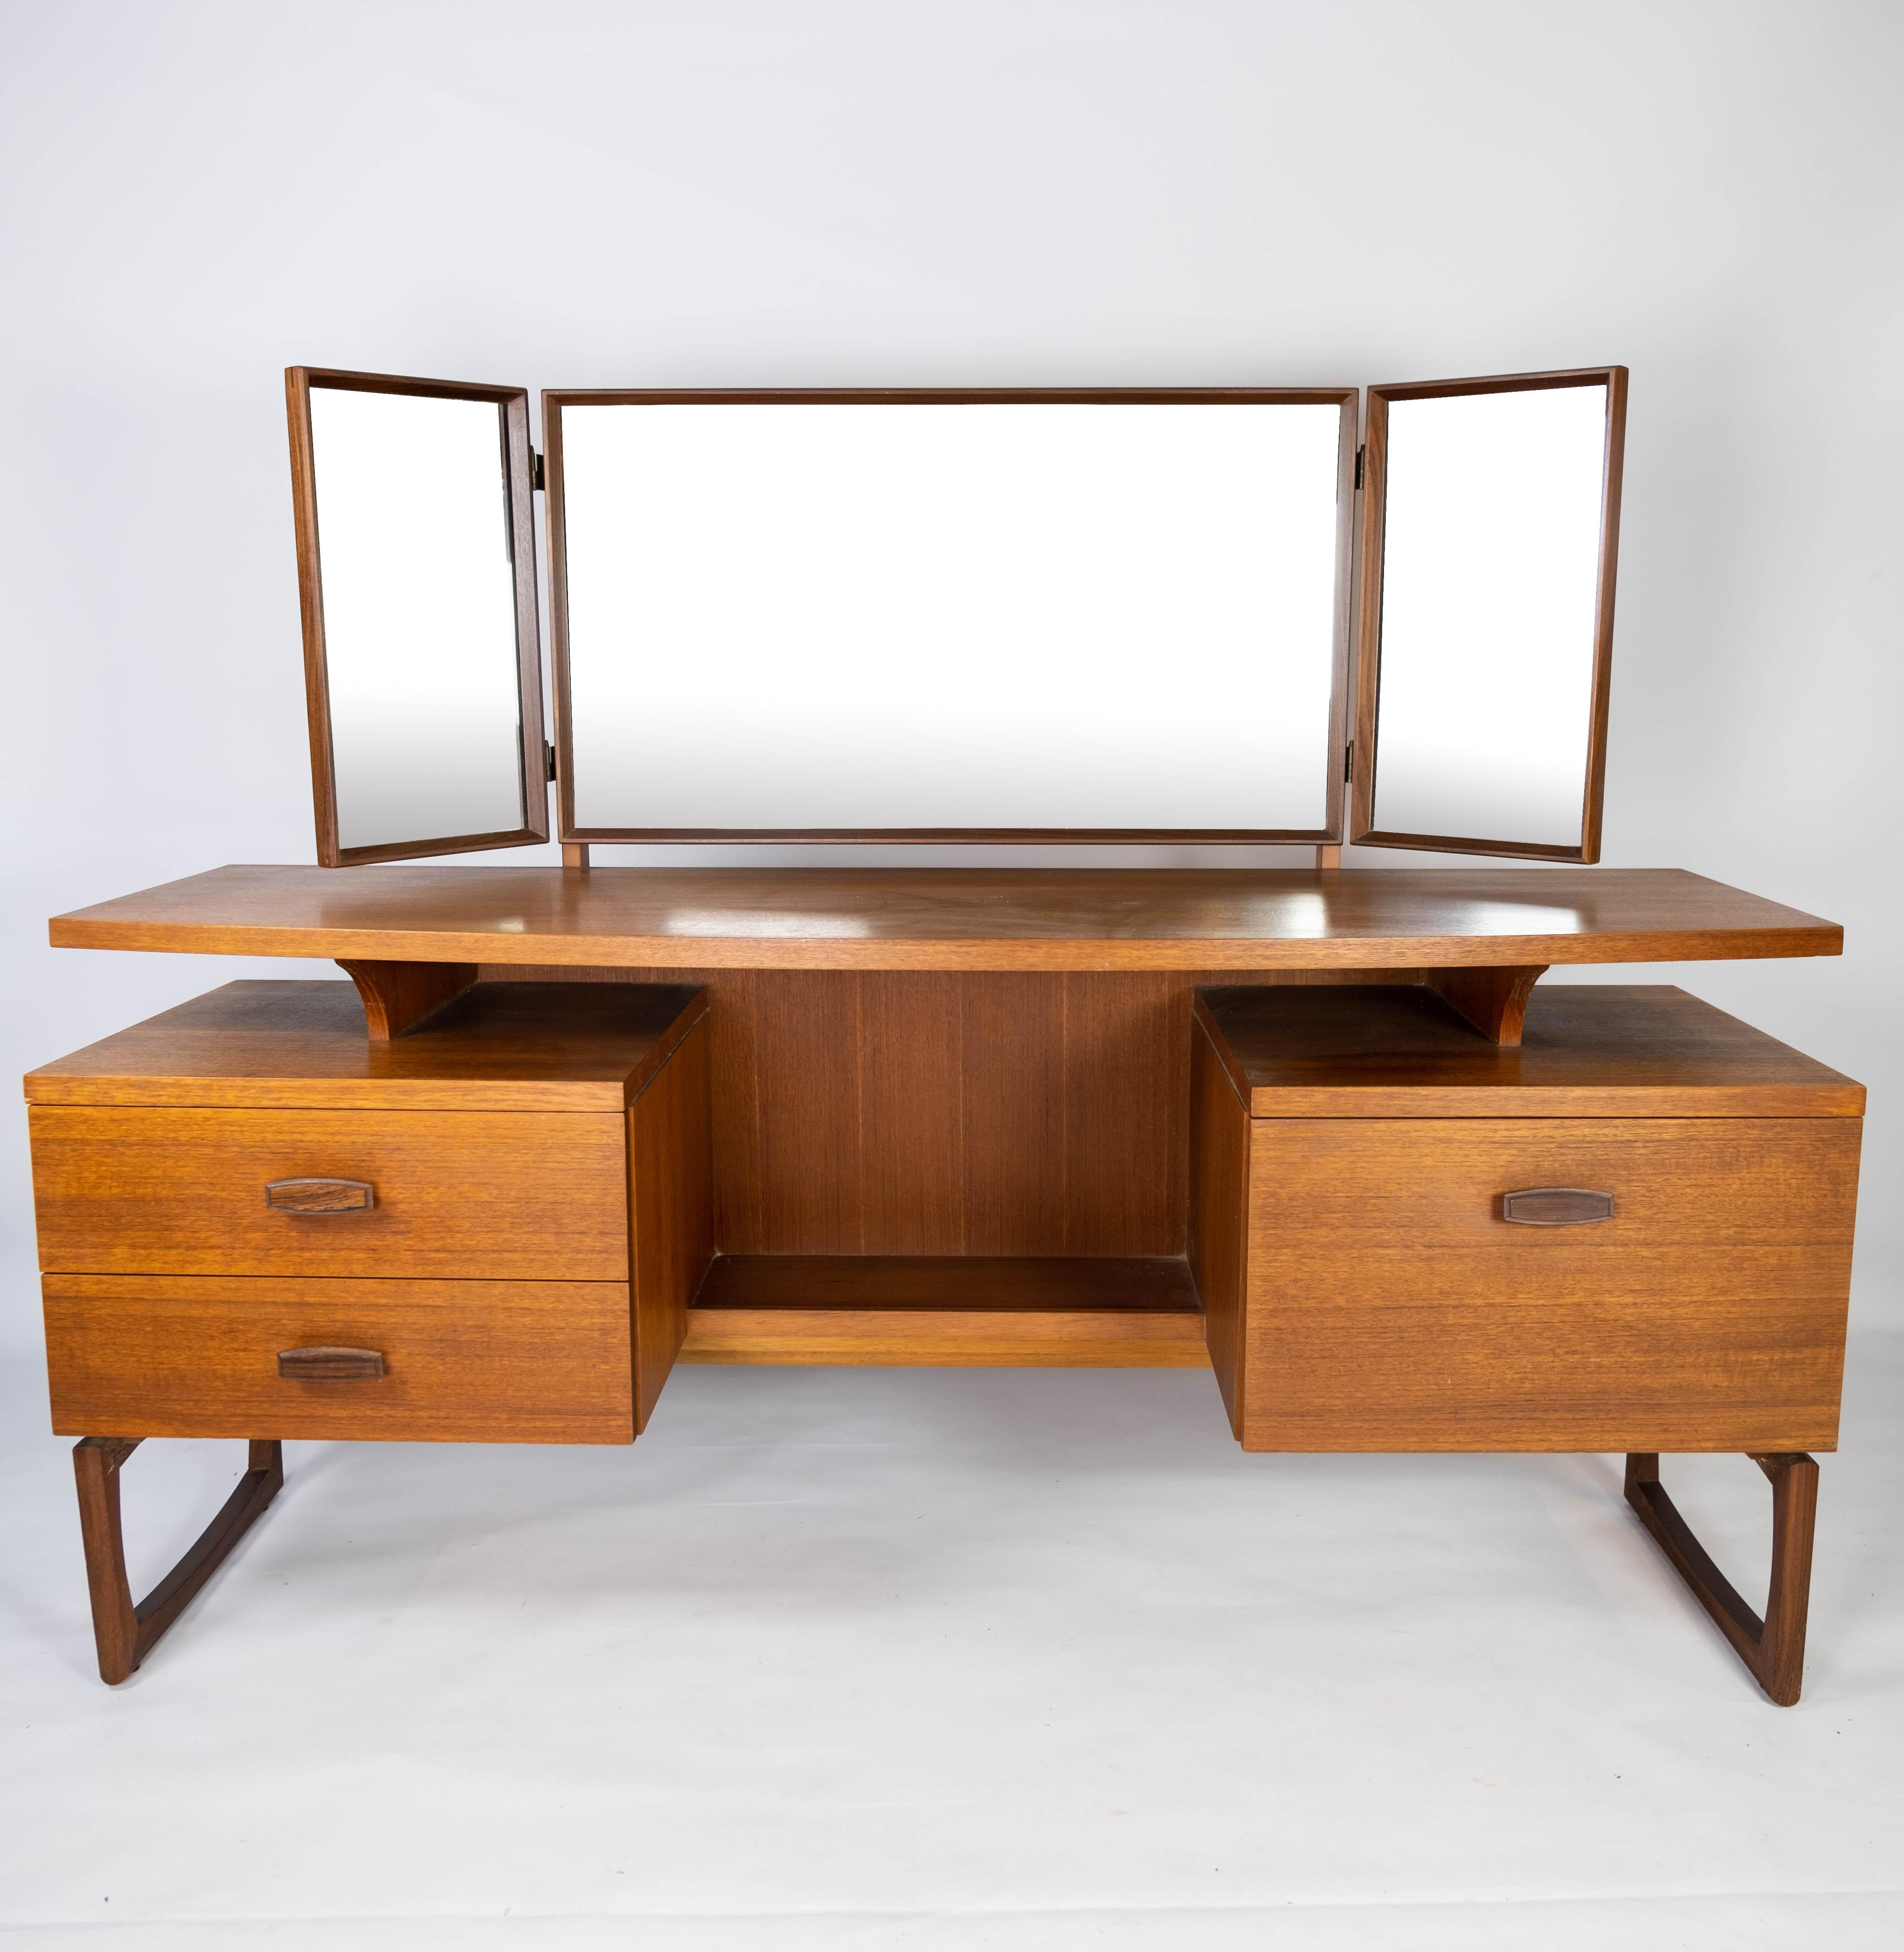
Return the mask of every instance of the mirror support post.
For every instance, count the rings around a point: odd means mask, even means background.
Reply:
[[[590,865],[590,843],[563,842],[561,845],[562,865],[564,869],[576,868],[587,870]]]

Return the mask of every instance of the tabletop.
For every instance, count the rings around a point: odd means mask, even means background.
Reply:
[[[552,868],[406,864],[342,868],[230,865],[53,918],[54,946],[254,956],[675,968],[1071,971],[1591,964],[1836,955],[1843,950],[1840,926],[1682,870],[1581,868],[1291,870]]]

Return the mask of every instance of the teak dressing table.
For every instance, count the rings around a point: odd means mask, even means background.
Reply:
[[[321,856],[336,867],[230,867],[55,918],[56,946],[334,959],[350,981],[232,983],[28,1076],[55,1430],[72,1434],[102,1676],[125,1679],[277,1491],[286,1437],[626,1444],[645,1429],[677,1362],[1209,1367],[1211,1403],[1246,1450],[1624,1451],[1628,1500],[1773,1700],[1799,1696],[1818,1451],[1836,1445],[1862,1088],[1675,988],[1536,984],[1550,967],[1838,954],[1836,925],[1684,872],[1557,866],[1346,871],[1332,865],[1343,838],[1586,862],[1596,858],[1621,375],[1594,374],[1612,430],[1595,454],[1594,547],[1571,833],[1502,841],[1380,824],[1379,552],[1355,484],[1380,480],[1378,402],[1360,443],[1353,396],[1329,395],[1328,493],[1330,601],[1314,613],[1326,684],[1314,728],[1318,752],[1347,724],[1346,636],[1359,630],[1362,774],[1313,782],[1315,825],[1226,830],[1227,838],[1312,839],[1315,869],[630,868],[587,865],[603,827],[575,817],[591,752],[558,658],[561,868],[415,865],[406,857],[542,837],[505,827],[348,841],[344,690],[318,562],[311,389],[475,403],[498,418],[511,521],[538,486],[517,394],[294,371],[291,382]],[[189,1553],[142,1603],[126,1582],[117,1474],[147,1437],[244,1437],[252,1468]],[[1662,1453],[1745,1451],[1773,1484],[1773,1569],[1762,1619],[1702,1551],[1660,1483]],[[542,787],[540,718],[521,705],[511,736],[527,824]],[[1567,374],[1418,390],[1436,399],[1587,383]],[[511,530],[512,617],[534,598],[533,534]],[[552,609],[584,616],[552,515]],[[1111,794],[1128,759],[1115,712],[1097,730]],[[817,815],[832,785],[796,778],[786,790]],[[638,830],[711,837],[692,812]],[[1138,815],[1068,837],[1154,833]],[[1046,831],[961,821],[933,834]]]

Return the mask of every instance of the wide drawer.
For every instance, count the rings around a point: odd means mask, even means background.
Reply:
[[[1855,1118],[1810,1119],[1252,1121],[1243,1429],[1246,1445],[1263,1449],[1801,1450],[1835,1444],[1861,1125]],[[1610,1196],[1609,1217],[1559,1225],[1526,1225],[1505,1216],[1505,1197],[1543,1188]],[[1597,1210],[1578,1197],[1514,1203],[1537,1219]]]
[[[625,1122],[618,1115],[125,1109],[34,1106],[30,1112],[41,1264],[44,1272],[626,1281],[629,1274]],[[370,1188],[369,1204],[320,1212],[286,1212],[268,1201],[299,1199],[298,1191],[267,1194],[274,1184],[313,1180],[358,1182]]]
[[[621,1444],[633,1440],[628,1290],[626,1283],[321,1280],[53,1275],[43,1282],[54,1431],[70,1434]],[[353,1351],[352,1360],[320,1365],[383,1372],[315,1381],[280,1373],[280,1354],[314,1348]]]

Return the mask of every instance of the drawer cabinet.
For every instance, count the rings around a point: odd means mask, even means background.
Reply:
[[[479,985],[408,1037],[373,1046],[353,988],[342,983],[234,984],[29,1077],[30,1118],[55,1428],[74,1434],[627,1443],[646,1423],[685,1336],[687,1307],[714,1252],[705,993],[683,986]]]
[[[1521,1052],[1482,1047],[1429,996],[1371,989],[1355,997],[1218,991],[1200,1001],[1195,1063],[1193,1253],[1215,1365],[1238,1437],[1249,1450],[1809,1450],[1836,1446],[1861,1122],[1843,1080],[1773,1043],[1672,990],[1585,988],[1535,996]],[[1383,1059],[1330,1059],[1357,1008],[1380,1020],[1358,1035]],[[1675,1051],[1676,1082],[1657,1075],[1659,1050]],[[1707,1069],[1686,1060],[1705,1030]],[[1396,1019],[1415,1024],[1421,1047],[1412,1049]],[[1412,1092],[1435,1115],[1406,1116]]]

